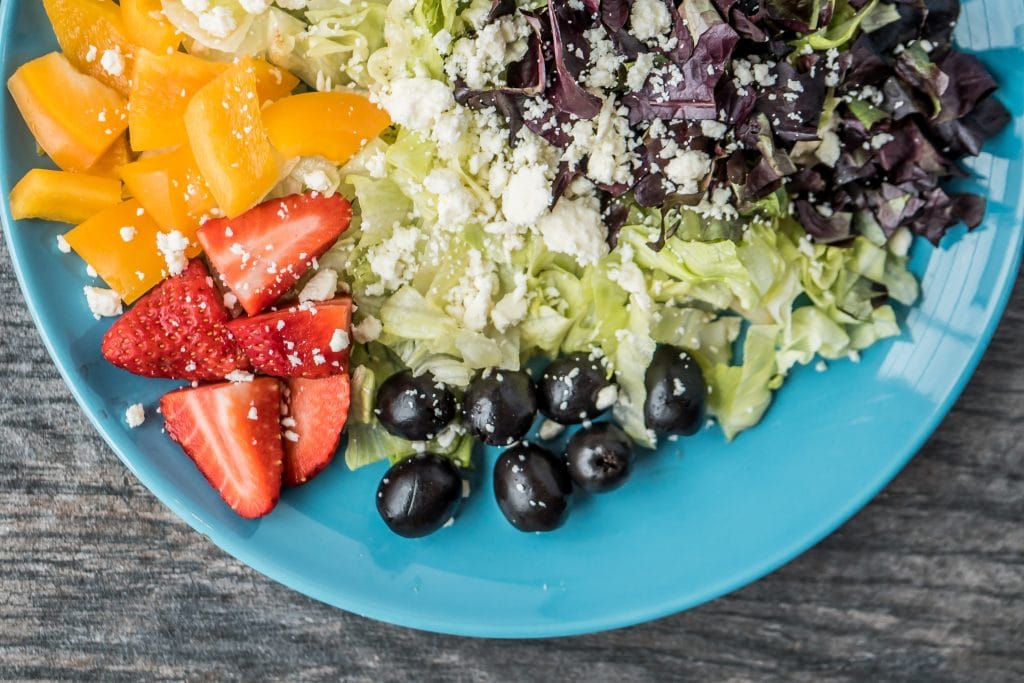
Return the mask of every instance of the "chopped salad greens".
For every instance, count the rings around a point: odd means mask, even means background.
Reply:
[[[710,412],[729,439],[758,422],[794,365],[849,357],[900,330],[892,304],[913,304],[919,289],[906,264],[913,235],[938,243],[950,226],[980,224],[985,202],[977,196],[946,193],[941,180],[960,173],[956,163],[1004,125],[1008,114],[992,93],[996,85],[978,60],[951,47],[957,2],[684,0],[677,8],[663,0],[542,2],[419,0],[339,3],[316,0],[300,9],[279,5],[255,16],[238,49],[261,51],[317,88],[366,88],[398,125],[330,176],[334,187],[355,200],[357,225],[320,261],[350,283],[358,309],[356,327],[372,328],[354,354],[356,389],[370,403],[373,384],[403,365],[463,388],[480,368],[516,368],[533,356],[599,349],[621,388],[614,414],[634,440],[649,447],[656,441],[643,422],[644,374],[658,343],[691,349],[708,378]],[[410,445],[375,428],[370,410],[354,414],[347,457],[350,466],[411,453]],[[185,23],[180,27],[211,49],[218,46]],[[742,335],[742,363],[731,351]]]

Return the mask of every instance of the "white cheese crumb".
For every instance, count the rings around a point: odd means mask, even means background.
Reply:
[[[662,37],[671,27],[672,21],[667,5],[661,0],[635,0],[630,13],[631,33],[638,39],[645,42]]]
[[[134,429],[144,424],[145,419],[145,411],[143,405],[139,402],[128,407],[125,413],[125,417],[128,427]]]
[[[164,258],[170,275],[175,276],[184,271],[188,264],[188,260],[184,254],[189,245],[188,239],[179,231],[173,229],[170,233],[158,232],[156,238],[157,248]]]
[[[329,347],[332,352],[338,353],[349,347],[350,343],[349,336],[345,330],[339,328],[335,329],[329,342]]]
[[[352,332],[352,336],[357,343],[366,343],[374,341],[379,337],[382,331],[382,322],[373,316],[368,315],[364,320],[357,325],[353,326]]]
[[[86,273],[88,277],[93,278],[97,278],[98,274],[94,267],[90,264],[86,264]]]
[[[223,297],[223,301],[225,306],[230,309],[234,307],[238,303],[238,299],[234,294],[230,292],[226,292]]]
[[[85,58],[86,62],[91,63],[95,61],[97,57],[98,53],[98,48],[94,45],[89,45]]]
[[[83,290],[90,310],[96,319],[103,317],[112,317],[121,314],[123,310],[122,308],[120,295],[116,292],[110,289],[85,286]]]
[[[387,111],[395,123],[420,132],[428,131],[442,113],[452,107],[454,103],[453,91],[443,82],[424,77],[394,79],[390,84],[389,90],[380,99],[380,103]]]
[[[258,420],[259,416],[258,415],[258,410],[256,406],[252,405],[249,410],[247,416],[248,419],[254,421]]]
[[[553,251],[570,255],[582,266],[595,263],[609,251],[606,241],[606,229],[600,214],[598,199],[590,197],[568,200],[564,198],[558,202],[553,210],[538,221],[538,228],[546,246]]]
[[[252,382],[254,379],[254,374],[240,370],[233,370],[224,377],[226,381],[238,383],[247,382]]]
[[[101,68],[110,75],[117,77],[123,74],[125,64],[124,59],[118,49],[106,49],[103,53],[100,59]]]
[[[713,139],[722,139],[725,135],[728,129],[725,123],[713,120],[703,120],[701,123],[702,134]]]
[[[182,0],[183,5],[188,11],[197,16],[209,9],[209,0]]]
[[[599,410],[605,410],[615,404],[618,399],[618,389],[616,385],[612,384],[600,390],[597,395],[595,403],[595,407]]]
[[[704,179],[710,171],[711,165],[710,157],[704,152],[695,150],[684,150],[668,163],[665,170],[667,177],[678,186],[680,192],[684,194],[696,194],[699,189],[699,182]]]
[[[814,367],[815,371],[821,373],[826,371],[828,367],[824,360],[818,360]]]
[[[295,443],[299,441],[299,435],[295,432],[289,429],[284,432],[284,438],[290,442]]]
[[[245,11],[250,14],[257,15],[261,14],[267,10],[270,4],[269,0],[240,0],[240,4]]]
[[[124,226],[120,228],[119,234],[123,242],[131,242],[137,234],[136,228],[129,226]]]
[[[543,421],[538,430],[538,434],[539,438],[545,441],[548,441],[558,437],[563,432],[565,428],[564,426],[549,419]]]
[[[536,165],[529,165],[518,170],[511,175],[502,193],[502,210],[507,220],[516,225],[528,225],[534,223],[547,209],[551,201],[551,185],[546,176],[543,167]]]
[[[212,9],[201,14],[198,19],[199,27],[204,31],[216,38],[226,38],[239,27],[237,22],[229,9],[223,6],[214,6]]]
[[[311,190],[328,196],[333,194],[334,189],[330,179],[322,169],[317,169],[304,174],[302,179],[305,186]]]
[[[326,301],[334,298],[337,291],[338,283],[338,274],[335,270],[328,268],[322,268],[309,280],[299,293],[299,298],[300,302],[309,301]]]
[[[626,83],[629,90],[634,91],[642,89],[645,82],[654,66],[654,54],[647,52],[639,54],[635,62],[628,68],[626,76]]]
[[[62,253],[66,254],[71,252],[71,247],[64,235],[57,235],[56,239],[57,245],[58,250]]]
[[[446,168],[440,168],[432,171],[424,180],[424,187],[430,192],[437,196],[438,216],[438,222],[446,228],[463,224],[471,217],[478,204],[476,199],[470,191],[465,188],[456,172]]]

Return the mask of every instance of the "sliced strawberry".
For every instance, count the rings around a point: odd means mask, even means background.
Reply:
[[[260,378],[249,382],[213,384],[171,392],[161,399],[161,408],[169,435],[178,442],[210,483],[233,510],[243,517],[256,518],[271,512],[279,499],[282,477],[283,452],[280,429],[281,388],[278,379]]]
[[[349,224],[352,213],[350,203],[341,195],[325,196],[314,192],[267,201],[232,219],[225,218],[208,221],[199,229],[198,237],[210,261],[249,315],[255,315],[274,302],[296,283],[317,258],[330,248]]]
[[[235,370],[246,370],[250,366],[226,327],[231,318],[203,262],[194,259],[183,273],[165,281],[141,299],[110,328],[104,337],[101,348],[104,357],[112,364],[139,375],[189,380],[220,380]]]
[[[289,414],[282,419],[284,439],[284,484],[295,487],[313,478],[333,460],[347,419],[350,402],[350,383],[347,373],[315,379],[295,378],[288,380],[286,394]]]
[[[279,377],[298,377],[315,378],[346,372],[349,358],[349,335],[352,304],[349,298],[339,298],[327,302],[315,303],[309,302],[289,308],[249,318],[240,318],[229,323],[229,328],[240,346],[248,357],[254,368],[266,374]]]

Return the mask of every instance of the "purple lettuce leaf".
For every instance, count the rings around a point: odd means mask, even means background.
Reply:
[[[809,202],[805,200],[796,200],[795,207],[802,226],[817,242],[828,244],[848,240],[851,236],[851,230],[853,214],[848,212],[833,211],[828,217],[822,213]]]
[[[551,29],[551,37],[555,68],[555,72],[550,80],[545,95],[555,108],[562,112],[570,113],[581,119],[592,119],[599,113],[602,104],[600,98],[585,90],[576,79],[586,66],[589,46],[582,33],[594,25],[583,13],[573,10],[568,3],[548,0],[548,11]]]

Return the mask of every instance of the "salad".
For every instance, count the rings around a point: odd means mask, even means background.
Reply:
[[[978,59],[952,47],[958,0],[390,0],[42,0],[62,49],[22,65],[7,85],[40,148],[60,170],[33,169],[11,192],[12,215],[73,223],[56,245],[83,258],[96,278],[83,292],[95,317],[117,317],[101,345],[104,358],[131,373],[191,381],[159,402],[166,430],[237,513],[256,518],[273,510],[282,488],[310,480],[333,460],[343,434],[348,468],[390,460],[374,499],[387,526],[403,536],[426,536],[450,522],[467,492],[459,469],[474,466],[476,443],[506,448],[493,469],[495,501],[513,526],[524,531],[551,531],[565,522],[574,488],[599,494],[624,484],[636,453],[717,425],[728,441],[758,423],[794,366],[850,360],[899,329],[897,309],[919,298],[907,256],[916,237],[938,246],[949,229],[982,223],[985,199],[944,186],[1010,120],[991,76]],[[133,404],[125,413],[130,427],[142,425],[147,408]],[[566,427],[578,425],[561,454],[551,449]]]

